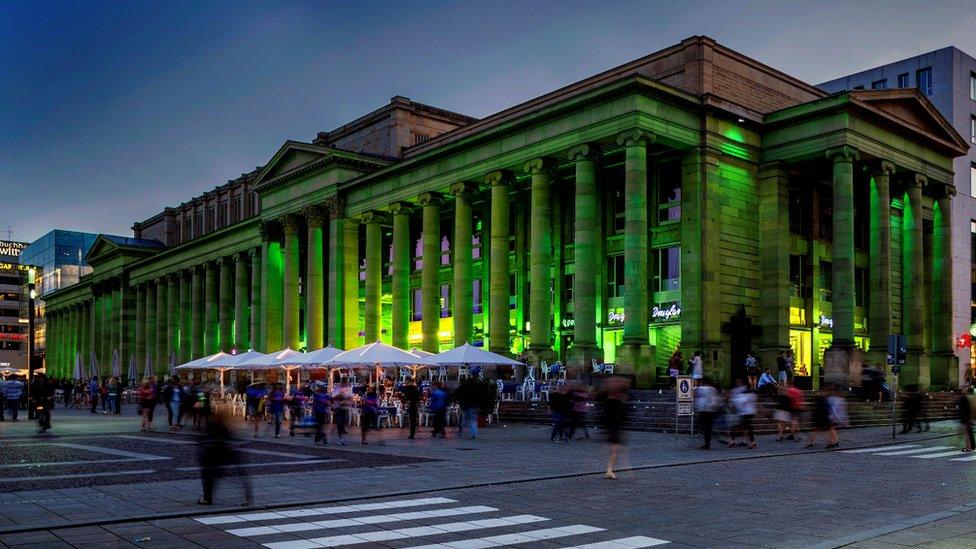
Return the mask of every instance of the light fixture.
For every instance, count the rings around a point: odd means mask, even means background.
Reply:
[[[737,120],[738,123],[744,123],[745,121],[745,119],[741,117],[740,116]]]

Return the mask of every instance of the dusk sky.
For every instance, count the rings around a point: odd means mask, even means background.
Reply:
[[[811,84],[951,44],[976,55],[976,14],[971,1],[913,2],[492,2],[401,2],[388,4],[341,2],[207,2],[3,2],[0,27],[0,237],[29,242],[54,228],[131,235],[130,225],[199,194],[266,162],[286,139],[310,141],[318,131],[331,129],[387,103],[396,94],[478,118],[701,33]]]

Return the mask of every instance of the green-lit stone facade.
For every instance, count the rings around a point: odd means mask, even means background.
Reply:
[[[889,333],[904,333],[910,349],[902,380],[943,387],[956,382],[949,289],[952,161],[967,145],[914,90],[858,91],[832,96],[700,37],[479,121],[466,121],[405,145],[396,157],[317,143],[287,142],[253,177],[261,211],[251,217],[164,248],[100,239],[88,254],[95,272],[77,285],[46,297],[52,342],[47,368],[55,375],[70,375],[74,353],[96,354],[105,372],[113,349],[143,365],[148,356],[161,373],[174,352],[181,362],[220,350],[351,347],[373,340],[436,352],[467,341],[536,362],[562,360],[574,375],[589,372],[592,361],[610,361],[644,387],[659,381],[678,346],[686,358],[701,350],[708,374],[726,382],[740,373],[746,351],[753,350],[772,368],[779,352],[793,348],[800,375],[812,386],[846,376],[835,364],[882,363]]]

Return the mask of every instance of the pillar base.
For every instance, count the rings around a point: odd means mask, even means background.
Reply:
[[[957,388],[959,384],[959,361],[955,354],[950,351],[932,352],[929,358],[930,382],[930,388],[934,390],[952,390]]]
[[[580,378],[592,372],[592,361],[603,362],[603,351],[595,345],[575,345],[568,351],[567,362],[567,378]]]
[[[656,375],[654,365],[655,349],[646,343],[630,343],[624,342],[617,350],[617,358],[614,370],[614,374],[623,374],[633,376],[635,383],[634,388],[649,388],[653,385]]]
[[[852,348],[833,346],[825,350],[823,367],[824,373],[824,382],[828,384],[837,384],[850,387],[860,386],[861,380],[861,370],[864,363],[864,352],[858,348]]]

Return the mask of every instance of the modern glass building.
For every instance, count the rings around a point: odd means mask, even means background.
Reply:
[[[0,240],[0,367],[26,368],[26,359],[20,355],[26,352],[28,346],[27,339],[27,322],[26,309],[26,299],[22,301],[21,285],[27,281],[26,267],[21,263],[22,252],[27,243]]]
[[[35,301],[35,354],[44,357],[46,350],[45,295],[77,283],[81,280],[82,276],[91,273],[92,269],[85,260],[85,256],[98,234],[63,230],[53,230],[27,246],[23,249],[20,256],[22,264],[34,267],[36,271],[36,283],[35,287],[38,297]],[[27,300],[23,299],[24,309],[21,316],[27,318],[26,310]],[[26,297],[26,285],[21,290]]]
[[[95,270],[79,284],[47,295],[54,373],[68,373],[74,351],[95,352],[105,370],[113,349],[163,370],[168,360],[184,361],[221,350],[344,347],[376,340],[435,351],[468,341],[533,362],[563,360],[574,375],[589,371],[593,360],[610,362],[643,387],[654,383],[675,351],[701,352],[709,374],[723,381],[742,375],[745,356],[752,349],[770,366],[779,352],[794,348],[802,383],[858,380],[862,362],[884,363],[888,333],[906,333],[910,352],[900,380],[943,388],[957,383],[951,309],[953,159],[966,153],[968,144],[922,94],[913,89],[853,91],[832,95],[703,37],[693,38],[479,120],[402,98],[308,142],[287,141],[260,168],[134,226],[134,240],[99,236],[85,258]],[[800,324],[811,335],[796,338]]]

